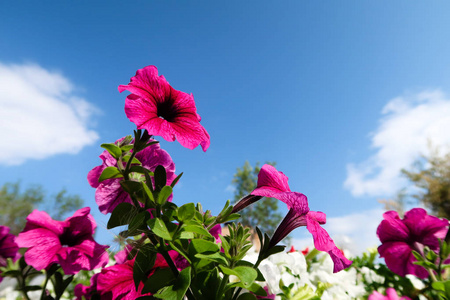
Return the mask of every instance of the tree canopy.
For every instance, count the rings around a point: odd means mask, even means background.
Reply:
[[[10,227],[10,233],[17,235],[22,231],[26,223],[26,218],[35,208],[41,208],[49,212],[52,218],[59,220],[63,218],[68,213],[70,213],[82,207],[84,201],[77,195],[67,195],[67,191],[63,189],[55,195],[47,196],[42,187],[38,185],[27,187],[24,191],[21,187],[20,181],[15,183],[5,183],[0,189],[0,225],[4,225]]]
[[[427,156],[423,156],[415,162],[414,166],[409,170],[402,170],[402,172],[416,188],[408,195],[424,204],[426,208],[430,209],[432,213],[439,217],[450,219],[450,152],[444,155],[440,154],[437,148],[435,148],[430,150],[430,154]]]

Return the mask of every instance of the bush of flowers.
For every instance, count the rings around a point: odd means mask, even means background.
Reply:
[[[5,277],[16,282],[15,287],[9,287],[0,292],[7,299],[252,299],[418,299],[450,299],[450,283],[448,276],[450,245],[444,241],[448,230],[448,221],[428,215],[424,209],[411,209],[402,220],[395,212],[386,212],[377,232],[381,242],[378,252],[387,264],[377,262],[377,251],[372,251],[351,260],[335,244],[322,225],[327,221],[325,213],[310,210],[306,196],[289,188],[287,176],[270,165],[264,165],[258,176],[257,187],[233,206],[227,201],[219,214],[215,217],[199,203],[188,203],[178,207],[173,189],[183,174],[177,173],[170,155],[160,147],[155,137],[159,136],[168,141],[177,141],[183,146],[191,150],[199,146],[206,152],[210,144],[209,134],[201,124],[192,95],[174,89],[153,65],[137,71],[128,84],[119,86],[119,92],[128,91],[125,101],[125,114],[136,126],[134,134],[120,138],[115,142],[101,145],[105,150],[100,154],[101,164],[93,168],[87,176],[89,184],[96,189],[95,200],[101,213],[109,214],[108,229],[119,227],[125,229],[118,235],[126,242],[118,253],[110,253],[107,246],[98,244],[93,237],[96,225],[88,207],[79,210],[64,221],[54,220],[44,211],[34,210],[27,218],[26,226],[18,236],[10,235],[8,226],[0,226],[0,280]],[[273,197],[287,204],[288,212],[271,237],[256,228],[245,228],[238,223],[240,211],[263,197]],[[291,249],[288,253],[280,243],[292,230],[304,225],[314,239],[314,250],[301,252]],[[261,246],[257,253],[249,240],[252,230],[256,230]],[[224,223],[228,228],[228,234],[222,235]]]

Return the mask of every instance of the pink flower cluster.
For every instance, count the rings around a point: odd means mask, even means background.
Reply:
[[[105,266],[108,262],[109,258],[106,249],[109,246],[102,246],[94,241],[93,236],[96,226],[94,219],[89,213],[91,208],[87,207],[75,212],[73,216],[68,218],[64,221],[58,221],[54,220],[45,212],[34,210],[27,218],[27,222],[24,230],[20,233],[16,239],[18,246],[22,248],[28,248],[24,255],[26,263],[32,266],[37,270],[45,269],[55,263],[59,264],[62,268],[65,274],[75,274],[82,270],[91,270]]]

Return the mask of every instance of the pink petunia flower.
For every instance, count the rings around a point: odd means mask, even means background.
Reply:
[[[136,290],[133,277],[133,269],[135,261],[135,257],[122,263],[102,269],[97,281],[97,290],[102,296],[105,295],[112,294],[112,299],[133,300],[141,296],[150,296],[151,293],[142,294],[142,290],[144,285],[141,281],[138,287],[138,290]],[[167,268],[169,267],[162,255],[158,253],[156,259],[155,263],[148,275],[149,278],[154,273],[157,268]],[[179,270],[183,269],[186,266],[181,266],[177,263],[180,261],[180,256],[176,251],[170,250],[169,254]]]
[[[338,249],[329,235],[320,225],[326,223],[326,215],[321,212],[310,211],[308,204],[307,197],[303,194],[291,191],[288,184],[288,177],[281,172],[277,171],[273,166],[266,164],[261,168],[258,177],[257,188],[250,194],[254,196],[271,197],[278,199],[287,204],[289,211],[275,232],[270,242],[270,246],[274,246],[290,233],[293,230],[301,226],[306,226],[308,231],[312,234],[315,248],[328,253],[334,262],[334,272],[337,272],[350,266],[352,262],[345,257],[342,252]]]
[[[376,291],[374,291],[370,296],[369,294],[368,300],[411,300],[410,298],[405,296],[399,297],[397,293],[394,288],[387,288],[386,292],[386,296],[382,295],[382,294]]]
[[[85,207],[75,212],[73,216],[68,218],[64,221],[58,221],[54,220],[45,212],[34,210],[27,218],[27,222],[24,230],[20,233],[16,239],[18,246],[22,248],[28,248],[24,255],[26,263],[38,270],[44,269],[55,263],[60,264],[65,274],[75,274],[82,270],[92,270],[96,268],[102,267],[108,263],[108,254],[106,251],[107,246],[100,245],[94,241],[93,236],[96,226],[94,219],[89,213],[91,208]]]
[[[128,193],[123,190],[120,184],[121,178],[108,179],[99,183],[98,181],[101,174],[106,167],[114,166],[117,167],[117,163],[114,157],[106,150],[99,156],[102,160],[102,164],[92,169],[87,176],[89,184],[93,187],[97,189],[95,195],[95,199],[100,211],[104,214],[111,213],[118,204],[123,202],[132,203],[132,201]],[[175,165],[170,156],[166,151],[160,148],[159,144],[154,144],[149,146],[136,154],[136,158],[142,163],[142,166],[153,172],[158,165],[162,165],[166,170],[167,180],[167,184],[169,184],[176,178],[175,169]],[[116,141],[116,145],[119,143],[125,138],[122,138]],[[150,139],[149,143],[155,140]]]
[[[449,223],[448,220],[438,218],[427,214],[426,210],[419,208],[415,208],[405,213],[404,220],[400,219],[397,212],[393,211],[389,211],[383,214],[384,219],[377,228],[377,234],[382,244],[378,248],[379,256],[385,258],[385,261],[390,270],[401,276],[408,274],[412,274],[422,279],[427,278],[429,274],[425,268],[414,264],[416,260],[412,253],[412,249],[422,254],[425,246],[438,253],[439,251],[439,243],[438,239],[444,239],[448,230]]]
[[[15,241],[15,237],[13,234],[9,234],[10,228],[6,226],[0,226],[0,267],[5,267],[7,264],[7,258],[11,258],[14,262],[15,261],[21,256],[18,252],[19,247],[18,246]],[[0,283],[3,279],[4,278],[0,276]]]
[[[125,112],[130,121],[136,124],[138,129],[146,129],[152,135],[162,136],[166,141],[175,141],[177,138],[181,145],[192,150],[200,144],[203,150],[206,151],[210,144],[210,136],[200,123],[201,119],[197,113],[193,96],[183,92],[173,89],[162,75],[158,77],[158,69],[154,66],[148,66],[137,71],[135,76],[131,78],[129,85],[120,85],[118,88],[120,92],[127,90],[132,93],[127,96],[125,104]]]

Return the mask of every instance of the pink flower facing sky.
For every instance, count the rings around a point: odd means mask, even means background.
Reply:
[[[98,181],[101,174],[106,167],[113,166],[117,167],[117,162],[108,151],[105,150],[99,157],[102,159],[102,164],[92,169],[88,174],[88,182],[92,187],[97,189],[95,195],[95,199],[100,211],[104,214],[111,213],[118,204],[124,202],[133,203],[128,193],[123,190],[120,184],[121,178],[108,179],[103,181],[100,184]],[[176,177],[175,170],[175,166],[169,154],[165,150],[161,149],[159,143],[152,145],[137,153],[136,157],[142,164],[142,166],[153,172],[158,165],[162,165],[166,170],[167,178],[167,184],[170,184]],[[115,142],[117,144],[125,138],[122,138]],[[149,142],[154,142],[151,138]]]
[[[7,264],[7,259],[10,258],[14,261],[15,261],[21,256],[18,252],[19,247],[18,246],[15,241],[15,237],[13,234],[9,234],[10,228],[6,226],[0,226],[0,267],[5,267]],[[4,278],[0,276],[0,283],[3,279]]]
[[[125,103],[125,112],[130,121],[136,124],[138,129],[146,129],[152,135],[162,136],[166,141],[173,141],[178,140],[182,146],[193,149],[200,144],[203,150],[206,151],[210,144],[210,138],[208,133],[200,123],[201,119],[197,113],[193,96],[183,92],[173,89],[162,75],[158,77],[158,69],[154,66],[148,66],[137,71],[135,76],[131,78],[129,85],[120,85],[118,89],[120,93],[127,89],[131,94],[127,96]]]
[[[350,266],[352,262],[345,257],[342,252],[338,249],[329,235],[320,225],[326,223],[326,215],[321,212],[310,211],[308,204],[307,197],[303,194],[291,191],[288,184],[288,177],[281,172],[277,171],[272,165],[265,164],[261,169],[258,175],[258,180],[257,187],[250,195],[265,197],[272,197],[278,199],[287,204],[289,211],[284,219],[275,232],[271,240],[271,246],[275,245],[290,233],[294,229],[301,226],[306,226],[308,231],[312,234],[315,248],[328,253],[334,262],[334,272],[337,272]]]
[[[406,212],[403,220],[399,218],[398,213],[394,211],[389,211],[383,214],[384,219],[377,228],[377,234],[382,244],[378,248],[379,256],[385,258],[385,261],[390,270],[401,276],[408,274],[412,274],[422,279],[427,278],[429,274],[426,269],[421,266],[413,264],[416,260],[412,253],[412,249],[422,254],[425,245],[437,253],[439,250],[439,244],[438,239],[444,239],[448,230],[449,223],[448,220],[438,218],[427,214],[426,210],[419,208],[415,208]]]
[[[394,288],[387,288],[386,292],[386,296],[383,295],[376,291],[374,291],[370,296],[369,294],[368,300],[411,300],[410,298],[405,296],[399,297],[397,294],[397,293]]]
[[[94,219],[89,213],[91,208],[87,207],[75,212],[73,216],[68,218],[64,221],[58,221],[54,220],[45,212],[34,210],[27,218],[27,222],[25,228],[18,236],[16,240],[19,247],[24,248],[28,248],[24,255],[26,263],[38,270],[44,269],[55,263],[60,264],[65,274],[75,274],[82,270],[91,270],[105,266],[108,262],[108,254],[106,251],[107,246],[100,245],[94,241],[93,236],[96,226]]]

